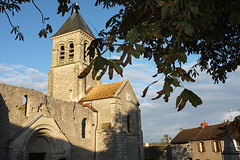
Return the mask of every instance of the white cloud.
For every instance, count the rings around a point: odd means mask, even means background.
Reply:
[[[228,78],[225,84],[220,83],[215,85],[210,76],[200,72],[200,76],[195,79],[197,79],[195,83],[184,83],[185,87],[193,91],[202,98],[203,104],[195,108],[188,102],[186,106],[182,111],[178,112],[175,108],[175,98],[179,95],[183,88],[175,89],[173,94],[172,94],[168,103],[165,103],[162,98],[154,101],[150,99],[156,96],[156,91],[161,89],[163,84],[164,83],[160,81],[157,85],[152,85],[149,89],[147,94],[145,98],[141,98],[142,92],[146,86],[150,83],[156,79],[152,78],[153,73],[154,75],[155,68],[151,65],[142,63],[135,66],[135,64],[130,68],[125,70],[125,75],[132,83],[133,88],[140,102],[140,106],[142,117],[142,125],[144,136],[144,141],[159,141],[164,134],[168,134],[173,138],[180,130],[180,128],[190,128],[199,127],[201,122],[205,120],[210,125],[221,123],[225,120],[229,119],[229,115],[228,108],[232,107],[232,118],[240,114],[240,107],[239,103],[240,97],[240,69],[239,69],[232,73],[228,74]]]
[[[156,79],[151,76],[156,73],[154,66],[148,63],[134,63],[133,65],[124,69],[124,77],[122,78],[116,74],[113,81],[108,80],[107,73],[102,81],[105,83],[111,83],[114,81],[119,81],[128,78],[140,102],[140,106],[142,117],[142,125],[144,136],[144,141],[149,141],[150,139],[155,142],[160,140],[164,134],[169,134],[169,136],[174,137],[180,130],[180,128],[188,128],[199,127],[201,122],[205,120],[210,125],[216,124],[225,121],[230,117],[228,109],[232,108],[232,118],[240,114],[240,107],[239,103],[240,97],[240,69],[228,75],[227,83],[223,84],[214,84],[210,76],[203,73],[198,77],[196,83],[187,83],[183,85],[189,89],[192,90],[202,98],[203,104],[195,108],[188,103],[184,109],[179,113],[175,107],[175,100],[183,88],[175,89],[173,94],[171,96],[168,103],[164,102],[163,98],[156,100],[150,100],[156,96],[156,91],[161,89],[163,84],[161,80],[157,85],[152,85],[149,90],[145,98],[141,97],[143,91],[146,86]],[[12,65],[0,64],[0,82],[39,90],[46,93],[47,87],[47,74],[39,72],[38,70],[21,65]]]
[[[26,66],[20,65],[14,65],[0,64],[0,82],[2,83],[14,85],[28,88],[35,89],[41,91],[45,93],[47,92],[47,75],[38,71],[38,70],[31,68],[27,68]]]

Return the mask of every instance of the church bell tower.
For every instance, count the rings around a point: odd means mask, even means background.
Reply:
[[[55,35],[51,37],[53,42],[52,55],[52,63],[50,69],[48,77],[48,95],[55,98],[73,102],[79,101],[86,93],[87,89],[101,83],[101,81],[93,80],[90,73],[85,79],[80,79],[77,77],[89,63],[90,59],[87,55],[87,48],[95,37],[80,14],[79,12],[74,11],[72,14]]]

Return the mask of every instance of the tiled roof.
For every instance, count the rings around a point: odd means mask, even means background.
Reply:
[[[98,85],[92,88],[91,89],[80,101],[80,102],[85,101],[100,99],[106,98],[110,98],[114,96],[114,95],[118,90],[123,83],[125,81],[121,81],[121,82],[110,83],[108,84]]]
[[[177,136],[171,141],[171,144],[185,143],[191,141],[211,140],[218,139],[220,134],[224,132],[224,127],[226,127],[226,124],[217,124],[219,125],[215,125],[207,126],[203,128],[199,127],[197,128],[185,129],[179,132]]]
[[[53,37],[56,36],[69,32],[79,29],[81,29],[86,32],[91,36],[94,37],[93,33],[91,31],[86,23],[79,12],[74,11],[70,17],[68,19],[58,31]]]

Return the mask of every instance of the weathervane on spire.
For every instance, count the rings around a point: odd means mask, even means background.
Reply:
[[[78,13],[80,9],[79,4],[78,6],[77,0],[76,1],[76,2],[72,4],[71,9],[72,7],[72,11],[71,14],[74,12]]]

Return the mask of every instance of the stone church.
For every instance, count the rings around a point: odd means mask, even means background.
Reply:
[[[143,151],[142,146],[143,140],[141,126],[141,121],[139,103],[128,80],[107,84],[101,84],[101,81],[93,80],[90,75],[83,79],[76,78],[84,68],[88,65],[90,60],[86,52],[87,48],[94,37],[91,31],[82,17],[79,12],[73,12],[72,14],[55,35],[51,38],[53,42],[52,55],[52,62],[48,78],[48,91],[47,95],[35,90],[3,84],[0,84],[0,159],[3,160],[99,160],[143,160]]]

